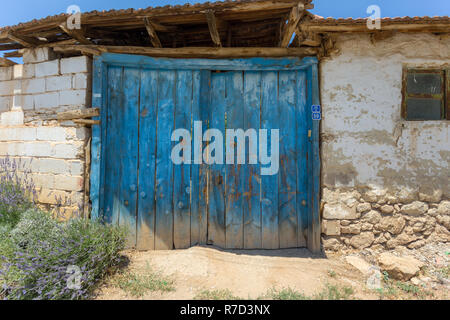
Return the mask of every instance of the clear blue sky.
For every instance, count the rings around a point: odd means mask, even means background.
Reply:
[[[0,21],[0,27],[6,26],[28,21],[66,12],[67,7],[74,4],[79,6],[83,12],[94,10],[100,10],[132,8],[145,8],[151,6],[175,5],[180,4],[205,2],[207,1],[164,0],[1,0]],[[315,8],[312,12],[321,16],[328,17],[367,17],[366,8],[370,5],[374,4],[381,6],[381,13],[383,17],[408,16],[421,16],[450,15],[450,0],[343,0],[314,0]]]

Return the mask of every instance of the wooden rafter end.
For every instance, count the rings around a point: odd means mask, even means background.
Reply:
[[[67,24],[65,23],[59,25],[60,29],[66,33],[68,35],[82,44],[89,45],[93,43],[88,39],[86,38],[82,29],[72,29],[68,28]]]
[[[7,67],[12,66],[18,64],[8,59],[1,57],[0,58],[0,67]]]
[[[152,45],[156,48],[162,48],[162,44],[152,23],[148,17],[145,17],[144,20],[145,25],[146,29],[151,41]]]
[[[206,16],[208,24],[208,26],[211,36],[212,40],[214,43],[216,47],[222,47],[222,45],[219,32],[218,33],[217,21],[216,17],[213,11],[211,10],[207,10],[206,12]]]
[[[300,3],[299,2],[298,6],[292,8],[292,9],[289,16],[288,22],[285,26],[283,31],[279,46],[284,48],[288,47],[291,41],[293,35],[296,30],[298,25],[300,21],[303,17],[306,11],[305,10],[304,4]]]

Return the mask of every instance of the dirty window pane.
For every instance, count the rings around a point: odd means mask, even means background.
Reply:
[[[441,74],[413,73],[409,73],[407,76],[407,94],[424,94],[429,95],[442,94],[442,85]]]
[[[442,111],[442,99],[430,99],[412,98],[408,98],[406,106],[407,106],[407,120],[440,120],[443,118]]]

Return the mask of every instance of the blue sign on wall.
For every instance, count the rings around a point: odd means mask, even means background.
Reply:
[[[310,108],[312,108],[312,116],[313,120],[321,120],[321,106],[319,105],[314,105]]]
[[[312,112],[315,113],[320,113],[321,111],[321,106],[319,105],[313,105],[312,108]]]

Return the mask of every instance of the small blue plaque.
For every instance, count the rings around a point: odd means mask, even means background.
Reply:
[[[321,106],[319,105],[313,105],[312,108],[312,112],[315,113],[320,113],[321,111]]]
[[[312,115],[313,120],[321,120],[321,113],[314,112]]]

